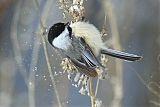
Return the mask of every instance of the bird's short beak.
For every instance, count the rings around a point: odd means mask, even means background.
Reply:
[[[66,25],[64,26],[69,26],[70,24],[70,22],[68,22],[64,24]]]

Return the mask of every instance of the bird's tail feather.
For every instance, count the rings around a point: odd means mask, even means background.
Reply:
[[[123,52],[111,49],[107,48],[103,48],[102,50],[101,48],[101,53],[104,54],[114,57],[122,59],[129,61],[134,61],[139,60],[143,57],[141,56],[136,55]]]

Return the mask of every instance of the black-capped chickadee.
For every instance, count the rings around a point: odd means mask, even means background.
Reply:
[[[91,77],[95,77],[98,75],[96,71],[97,66],[98,67],[102,67],[101,63],[98,61],[97,56],[100,54],[104,54],[118,58],[130,61],[135,61],[141,59],[142,57],[136,55],[118,51],[111,49],[107,48],[104,44],[101,38],[101,35],[98,29],[93,25],[86,22],[78,21],[80,22],[70,23],[57,23],[55,24],[49,29],[48,38],[49,43],[55,48],[63,52],[66,56],[66,57],[70,59],[74,65],[78,68],[80,72]]]

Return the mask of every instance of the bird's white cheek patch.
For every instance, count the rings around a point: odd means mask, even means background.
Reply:
[[[65,50],[69,49],[68,48],[71,44],[71,40],[69,36],[69,33],[67,29],[65,29],[62,33],[62,34],[58,36],[58,37],[54,39],[52,43],[53,45],[54,46],[61,49]]]
[[[61,49],[66,50],[67,50],[67,48],[71,45],[71,41],[69,37],[64,38],[58,37],[56,38],[55,39],[52,43],[53,45],[54,46]]]

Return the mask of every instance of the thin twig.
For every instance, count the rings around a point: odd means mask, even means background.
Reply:
[[[10,35],[11,39],[13,45],[12,45],[13,47],[14,57],[17,64],[20,72],[23,77],[26,84],[27,85],[28,85],[27,76],[27,72],[25,66],[23,65],[22,56],[19,44],[18,38],[17,35],[18,37],[17,30],[19,17],[20,13],[20,8],[22,7],[20,7],[22,3],[22,1],[19,1],[16,7],[15,11],[16,11],[14,15],[13,16],[13,20],[11,25],[11,29],[10,33],[11,31]]]
[[[44,26],[43,22],[45,22],[45,20],[44,18],[42,22],[42,18],[39,11],[39,5],[37,0],[33,0],[35,1],[36,8],[40,18],[40,24],[41,32],[40,37],[42,42],[45,55],[46,62],[47,64],[48,70],[52,83],[56,96],[58,102],[58,106],[61,107],[62,107],[62,106],[59,95],[56,85],[54,76],[53,75],[50,62],[49,60],[48,51],[47,53],[46,43],[44,37],[42,37],[42,35],[44,32],[45,27]],[[49,0],[48,2],[50,2]]]
[[[59,94],[56,87],[55,79],[52,72],[51,65],[49,59],[47,50],[45,40],[41,35],[41,41],[42,39],[44,51],[47,64],[49,73],[52,83],[53,87],[54,85],[54,90],[56,95],[59,107],[62,107],[62,105],[60,101]]]
[[[40,44],[37,44],[37,42],[40,42],[38,38],[36,40],[38,41],[34,42],[33,46],[32,57],[31,62],[31,66],[29,72],[30,70],[29,78],[29,82],[28,80],[29,85],[28,86],[28,90],[29,92],[28,91],[29,97],[29,107],[35,107],[35,74],[37,67],[35,70],[36,65],[37,65],[39,53],[38,55],[40,47]],[[43,24],[41,20],[40,21],[40,26],[44,27],[43,26]],[[40,18],[40,13],[38,10],[37,12]],[[38,2],[34,2],[36,3],[37,6],[38,4]]]
[[[148,101],[153,104],[157,107],[160,107],[160,102],[158,102],[151,100],[152,101]]]
[[[94,104],[95,106],[94,101],[95,103],[95,97],[93,91],[93,87],[92,78],[90,78],[90,93],[91,103],[91,107],[95,107]]]
[[[31,66],[29,72],[30,70],[29,79],[29,83],[28,87],[29,91],[29,103],[30,107],[35,107],[35,73],[37,69],[36,65],[37,65],[39,53],[38,55],[40,47],[40,46],[41,45],[36,43],[41,41],[37,38],[37,40],[38,41],[34,42],[32,55]]]
[[[141,76],[142,75],[138,75],[140,74],[135,70],[134,71],[133,67],[128,64],[128,65],[130,68],[137,76],[143,85],[153,94],[159,98],[160,98],[160,93],[151,87],[149,83],[148,85]]]
[[[95,98],[97,96],[99,85],[99,78],[97,78],[96,87],[95,94]]]

